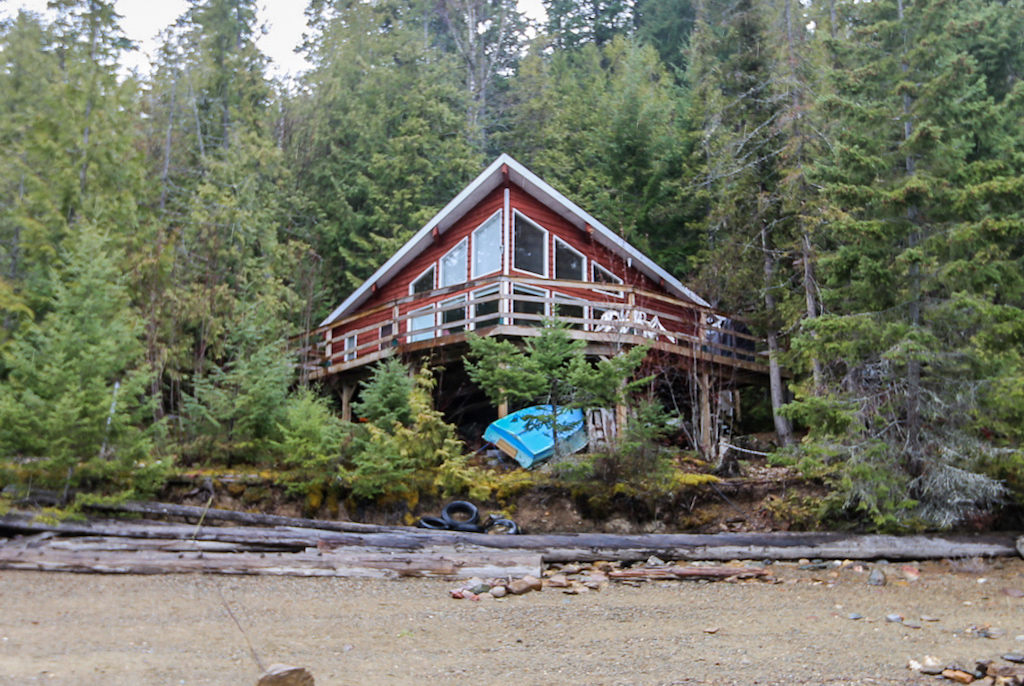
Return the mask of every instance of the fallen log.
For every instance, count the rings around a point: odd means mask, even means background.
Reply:
[[[346,552],[252,553],[138,551],[77,551],[45,546],[31,549],[0,545],[0,569],[94,573],[156,574],[187,573],[321,577],[394,578],[409,577],[496,577],[540,575],[542,562],[539,554],[487,551],[484,555],[449,552],[424,554],[352,553]]]
[[[666,534],[632,535],[590,534],[569,534],[494,536],[448,532],[433,532],[413,537],[401,534],[323,534],[320,546],[327,549],[355,545],[413,550],[418,546],[446,541],[504,549],[530,550],[541,554],[545,562],[575,562],[613,560],[626,562],[644,560],[652,556],[672,560],[713,560],[726,561],[740,559],[796,560],[803,558],[912,560],[975,557],[1003,557],[1017,554],[1012,536],[995,534],[986,536],[909,536],[858,535],[830,533]]]
[[[299,518],[207,508],[201,507],[163,503],[128,502],[119,504],[93,504],[85,506],[91,510],[106,512],[118,512],[145,515],[151,517],[179,517],[208,522],[225,521],[254,526],[285,526],[346,532],[385,532],[400,529],[411,529],[411,527],[391,527],[353,522]]]
[[[0,517],[0,529],[29,535],[50,531],[66,536],[125,536],[135,538],[180,538],[263,546],[280,551],[300,551],[312,546],[325,550],[350,548],[385,549],[411,553],[446,547],[463,547],[539,553],[545,562],[576,562],[604,560],[629,561],[645,560],[653,555],[666,560],[716,560],[753,559],[792,560],[804,558],[916,560],[928,559],[1017,556],[1015,536],[1006,534],[992,534],[981,536],[929,535],[901,536],[834,533],[753,533],[620,535],[591,533],[505,536],[416,529],[395,529],[380,533],[334,532],[294,527],[257,528],[245,527],[204,527],[148,522],[105,521],[52,523],[36,521],[24,514],[10,514]]]
[[[770,575],[767,569],[752,567],[685,567],[674,566],[670,567],[657,567],[628,569],[608,572],[610,578],[659,580],[685,578],[750,578]]]

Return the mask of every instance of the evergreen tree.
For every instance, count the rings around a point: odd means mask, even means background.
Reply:
[[[696,92],[695,113],[701,120],[705,165],[699,184],[712,194],[713,203],[708,222],[708,249],[703,270],[708,296],[726,311],[745,313],[767,339],[770,371],[770,392],[776,433],[783,446],[792,442],[792,429],[788,418],[780,412],[787,399],[781,371],[781,333],[792,317],[787,306],[792,296],[785,256],[792,229],[783,201],[780,153],[786,144],[779,125],[783,106],[773,76],[775,71],[761,5],[753,0],[741,0],[731,14],[725,39],[731,52],[721,64],[714,58],[719,49],[708,25],[706,11],[701,4],[692,49],[692,78]]]
[[[987,366],[985,321],[994,306],[1004,317],[1020,308],[1012,265],[1019,260],[1019,210],[1003,203],[1020,173],[1014,97],[989,88],[978,58],[1002,30],[985,1],[952,4],[935,0],[842,3],[836,13],[846,20],[829,45],[833,65],[833,92],[821,104],[836,122],[833,155],[821,161],[817,173],[834,216],[822,262],[823,300],[828,313],[811,327],[817,338],[804,337],[796,343],[826,361],[826,381],[833,393],[826,399],[806,399],[798,407],[829,458],[844,464],[847,510],[872,516],[878,524],[891,524],[915,512],[933,524],[949,525],[990,501],[999,488],[973,474],[988,452],[970,426],[972,418],[991,427],[983,392],[1016,364]]]
[[[51,276],[54,299],[51,311],[37,324],[32,324],[16,337],[7,356],[10,377],[0,384],[0,466],[11,479],[59,490],[68,498],[70,489],[110,492],[148,488],[160,470],[140,417],[147,381],[142,363],[141,320],[130,304],[126,280],[119,270],[121,259],[108,236],[86,223],[79,223],[77,233],[69,240]]]
[[[310,199],[310,219],[297,228],[323,259],[324,308],[331,307],[365,279],[439,209],[477,172],[484,159],[464,135],[468,104],[464,84],[459,80],[455,57],[445,52],[446,40],[434,14],[417,5],[366,3],[348,5],[324,3],[313,17],[316,34],[309,49],[315,67],[307,76],[308,95],[295,97],[289,104],[289,133],[283,144],[300,193]]]

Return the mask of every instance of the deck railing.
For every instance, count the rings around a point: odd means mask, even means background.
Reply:
[[[570,335],[601,347],[645,344],[672,352],[688,352],[753,369],[763,366],[757,359],[764,343],[725,314],[669,296],[626,285],[500,276],[483,279],[409,296],[381,304],[310,332],[311,342],[319,338],[314,357],[307,366],[315,377],[368,364],[391,354],[393,348],[412,351],[462,342],[469,330],[484,335],[531,336],[546,320],[557,319],[569,327]]]

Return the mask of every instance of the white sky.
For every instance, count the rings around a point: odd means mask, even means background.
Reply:
[[[300,44],[306,27],[305,9],[307,0],[266,0],[258,4],[258,21],[266,26],[268,32],[257,39],[258,46],[271,60],[269,75],[282,78],[300,73],[308,66],[303,56],[293,51]],[[125,56],[123,61],[129,69],[137,67],[144,72],[149,70],[148,55],[154,53],[157,35],[180,16],[188,6],[187,0],[116,0],[115,9],[121,17],[120,24],[126,35],[139,45],[139,50]],[[0,0],[0,20],[12,16],[21,8],[35,12],[44,12],[47,0]],[[543,11],[541,0],[519,0],[520,10],[533,17],[539,16]]]

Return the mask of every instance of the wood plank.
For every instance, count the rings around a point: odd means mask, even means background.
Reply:
[[[609,578],[638,579],[636,578],[656,580],[684,578],[750,578],[770,575],[767,569],[752,567],[690,567],[669,566],[665,567],[652,567],[613,571],[608,573]]]
[[[364,532],[384,532],[405,529],[412,529],[412,527],[392,527],[344,521],[297,518],[229,510],[216,509],[166,503],[127,502],[119,504],[99,504],[87,505],[87,509],[105,512],[118,512],[165,517],[184,517],[209,521],[227,521],[256,526],[286,526],[337,531]]]
[[[492,577],[541,575],[541,556],[533,553],[488,551],[484,554],[449,553],[435,554],[321,552],[281,553],[172,552],[148,550],[132,552],[111,550],[77,551],[50,546],[28,549],[11,546],[0,546],[0,569],[94,573],[157,574],[186,573],[206,573],[250,575],[380,578],[421,577]]]

